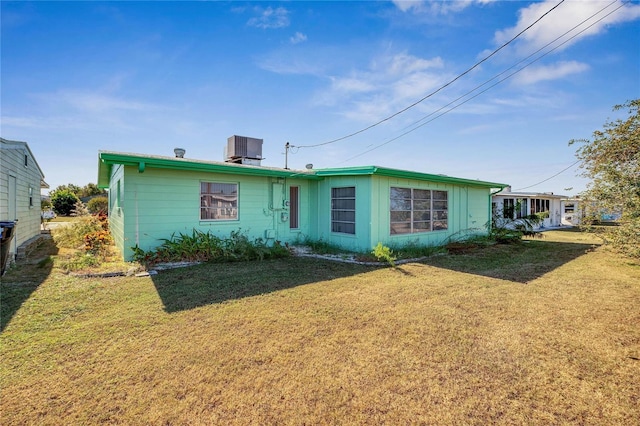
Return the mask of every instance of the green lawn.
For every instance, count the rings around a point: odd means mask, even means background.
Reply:
[[[640,415],[640,264],[619,257],[583,233],[551,230],[542,240],[532,240],[516,246],[495,246],[459,255],[435,256],[423,262],[404,265],[396,269],[369,267],[305,258],[234,264],[207,264],[164,272],[145,278],[86,279],[65,275],[46,260],[13,269],[2,278],[2,315],[0,391],[3,425],[90,424],[237,424],[276,425],[296,424],[586,424],[635,425]]]

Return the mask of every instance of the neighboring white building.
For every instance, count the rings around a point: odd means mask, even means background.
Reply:
[[[20,246],[39,236],[41,231],[41,188],[50,188],[44,180],[44,175],[26,142],[13,141],[0,138],[0,221],[18,221],[17,225],[14,230],[14,236],[10,247],[9,262],[14,260]]]
[[[562,200],[561,201],[561,205],[562,217],[561,221],[562,225],[571,226],[577,226],[581,224],[582,212],[580,204],[580,200],[576,198],[567,198]]]
[[[492,210],[494,214],[502,215],[503,218],[516,219],[536,214],[541,214],[546,215],[541,225],[535,228],[549,228],[563,226],[563,209],[562,200],[566,200],[567,196],[557,195],[550,193],[518,192],[511,192],[511,188],[508,187],[492,196]]]

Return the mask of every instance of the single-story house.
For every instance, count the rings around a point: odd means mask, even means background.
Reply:
[[[582,217],[583,213],[581,207],[581,200],[578,198],[566,198],[561,200],[561,207],[562,217],[561,221],[562,225],[571,226],[577,226],[581,224]]]
[[[9,247],[9,262],[15,260],[19,247],[40,236],[41,228],[41,188],[50,188],[44,180],[44,175],[34,156],[26,142],[8,140],[0,137],[0,222],[13,222],[17,220],[17,224],[14,228],[12,241]]]
[[[491,193],[508,185],[496,183],[373,166],[298,170],[259,166],[259,158],[233,162],[206,161],[184,158],[184,151],[176,149],[176,157],[99,151],[98,186],[109,190],[109,207],[110,229],[116,245],[126,260],[131,260],[135,245],[146,251],[158,246],[173,234],[190,234],[195,229],[226,237],[233,231],[241,230],[251,238],[263,238],[269,243],[277,241],[290,243],[321,240],[354,251],[369,251],[380,242],[391,247],[409,244],[438,245],[461,235],[486,233],[491,216]]]
[[[518,219],[537,214],[544,218],[541,224],[535,228],[546,228],[562,226],[562,201],[568,197],[561,195],[555,195],[549,192],[542,193],[530,192],[512,192],[510,187],[507,187],[492,196],[492,214],[509,219]]]

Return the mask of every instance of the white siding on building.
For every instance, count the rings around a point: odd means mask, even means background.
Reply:
[[[494,206],[494,210],[502,217],[505,213],[512,215],[511,219],[515,219],[527,216],[536,213],[547,212],[548,216],[543,221],[536,229],[558,227],[563,225],[561,211],[561,200],[565,196],[556,195],[549,193],[530,193],[503,191],[492,196],[492,202]],[[509,200],[507,204],[505,200]]]
[[[11,141],[0,138],[0,221],[13,221],[18,220],[18,224],[15,230],[11,250],[12,255],[15,255],[17,248],[26,241],[40,234],[41,216],[40,194],[44,176],[26,142]]]

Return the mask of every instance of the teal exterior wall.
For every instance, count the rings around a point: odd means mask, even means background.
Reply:
[[[267,242],[298,243],[308,239],[315,241],[321,240],[348,250],[368,252],[380,242],[390,247],[401,247],[408,244],[436,246],[472,234],[486,234],[491,212],[491,188],[503,188],[508,185],[371,166],[313,171],[300,171],[155,156],[102,152],[99,157],[99,186],[109,188],[109,210],[112,235],[125,260],[131,260],[135,245],[146,251],[154,248],[173,235],[191,234],[194,229],[224,237],[239,230],[253,239],[262,238]],[[448,203],[447,214],[447,229],[409,234],[390,235],[390,191],[393,187],[446,191]],[[238,184],[237,220],[200,220],[200,188],[202,182]],[[332,232],[331,207],[332,188],[355,187],[355,234]],[[291,229],[291,214],[295,212],[288,201],[292,186],[299,188],[298,227]]]
[[[465,185],[383,177],[374,177],[377,197],[371,209],[375,212],[372,222],[377,225],[373,227],[372,237],[369,243],[372,248],[379,242],[391,246],[401,246],[413,243],[430,246],[442,245],[452,238],[467,236],[471,234],[487,234],[486,224],[489,220],[490,208],[490,190],[486,188],[478,188]],[[390,235],[390,187],[446,191],[448,200],[448,229],[442,230],[410,234]]]
[[[367,250],[370,239],[372,194],[371,176],[344,176],[328,177],[317,183],[317,218],[317,229],[314,238],[351,250],[358,251]],[[331,189],[336,187],[355,187],[356,203],[355,235],[351,234],[332,232],[331,227]]]
[[[447,242],[452,237],[487,233],[486,225],[490,217],[490,188],[478,188],[467,185],[459,185],[372,175],[362,176],[330,177],[318,183],[319,208],[318,229],[318,238],[354,251],[369,251],[380,242],[386,245],[395,247],[412,244],[437,246]],[[428,232],[398,235],[390,235],[390,187],[396,187],[448,191],[448,229]],[[331,187],[356,186],[356,235],[351,235],[331,232],[330,204],[331,200]]]
[[[116,246],[123,254],[124,260],[131,260],[135,245],[147,251],[162,244],[162,240],[181,233],[190,235],[194,229],[224,237],[235,231],[241,230],[251,238],[264,238],[269,243],[276,241],[293,242],[306,235],[312,235],[311,226],[310,199],[309,180],[303,180],[229,174],[147,168],[142,174],[136,167],[113,165],[109,188],[110,206],[110,227]],[[202,181],[238,184],[238,220],[200,220],[200,185]],[[298,186],[300,190],[300,220],[298,229],[291,230],[289,224],[289,209],[284,202],[288,198],[290,186]],[[120,185],[120,199],[118,199],[118,185]]]
[[[114,165],[111,171],[110,184],[108,193],[109,211],[109,224],[110,232],[114,241],[115,246],[124,254],[125,234],[125,213],[123,200],[124,178],[124,166],[120,165]]]

